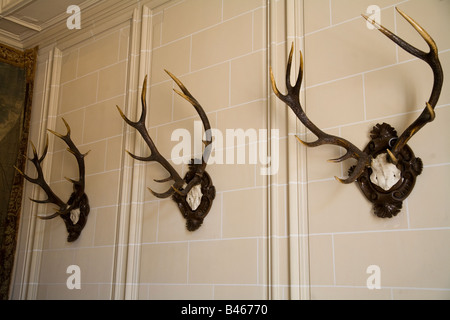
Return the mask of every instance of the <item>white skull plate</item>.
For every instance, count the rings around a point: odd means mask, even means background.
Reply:
[[[387,160],[387,153],[380,153],[376,158],[372,159],[371,166],[373,172],[370,177],[371,182],[386,191],[392,188],[401,178],[401,171],[392,163]]]

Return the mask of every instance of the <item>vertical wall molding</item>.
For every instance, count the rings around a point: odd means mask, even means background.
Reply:
[[[147,192],[145,181],[142,177],[146,175],[146,164],[127,156],[123,157],[120,182],[120,197],[118,219],[116,235],[116,247],[114,261],[112,298],[118,300],[129,300],[138,299],[139,291],[139,279],[141,262],[141,248],[144,202],[145,193]],[[171,0],[153,0],[134,9],[131,20],[130,33],[130,45],[128,73],[126,106],[122,108],[130,119],[138,119],[141,112],[141,105],[140,98],[144,77],[151,72],[152,30],[152,10],[158,6]],[[135,130],[123,122],[123,148],[134,154],[142,154],[146,152],[146,144],[139,136],[135,134]]]
[[[20,233],[26,233],[24,253],[24,262],[19,266],[15,265],[14,272],[20,280],[14,280],[15,283],[20,283],[17,296],[21,299],[36,299],[38,287],[35,284],[39,283],[40,269],[44,235],[45,222],[38,219],[37,214],[39,204],[30,201],[29,208],[29,222],[26,230],[20,230]],[[40,126],[38,140],[35,148],[44,147],[47,137],[47,127],[55,128],[59,97],[59,89],[62,52],[56,47],[51,47],[48,52],[44,77],[44,93],[40,108],[41,111],[39,124]],[[40,187],[34,184],[27,184],[27,188],[31,191],[31,199],[40,199],[43,192]],[[45,177],[49,177],[52,166],[53,155],[50,155],[42,165],[43,172]],[[49,155],[52,154],[52,142],[53,137],[49,137]],[[24,196],[23,201],[29,201]],[[17,290],[13,284],[13,290]],[[16,296],[13,292],[10,296]],[[23,204],[22,208],[27,207]],[[19,235],[19,239],[23,237]],[[34,108],[38,107],[35,104]],[[20,225],[25,226],[25,224]]]
[[[307,179],[307,152],[290,133],[305,135],[307,130],[298,120],[291,110],[287,107],[289,116],[288,129],[291,138],[288,142],[289,168],[289,184],[288,193],[289,203],[288,207],[289,219],[289,255],[290,285],[290,299],[310,299],[309,280],[309,229],[308,212]],[[286,12],[287,24],[286,37],[287,39],[285,56],[288,57],[292,42],[294,43],[294,55],[295,59],[292,65],[293,75],[297,75],[300,63],[299,50],[305,51],[304,36],[304,1],[292,0],[288,0],[286,4]],[[304,91],[301,90],[300,99],[303,106],[306,105]]]
[[[122,187],[121,194],[121,205],[119,217],[117,247],[115,261],[115,289],[113,295],[114,299],[137,299],[138,295],[140,267],[140,246],[142,235],[143,201],[146,190],[145,179],[140,178],[145,176],[146,165],[128,156],[124,158],[121,182]],[[140,95],[144,78],[150,71],[151,59],[152,37],[151,8],[144,6],[134,10],[131,28],[131,47],[130,54],[127,105],[124,109],[126,114],[132,119],[137,119],[141,113]],[[124,148],[135,154],[140,154],[145,148],[145,142],[124,123]]]
[[[134,179],[136,169],[132,158],[122,156],[122,161],[120,183],[120,196],[118,212],[118,216],[115,245],[116,243],[113,272],[112,298],[118,300],[122,300],[133,295],[132,291],[129,287],[131,277],[129,270],[133,268],[128,265],[135,263],[135,255],[132,249],[130,251],[130,232],[131,224],[133,224],[133,229],[136,229],[135,222],[131,222],[133,213],[136,213],[135,191],[138,180]],[[128,74],[126,106],[121,106],[125,113],[135,116],[137,99],[136,89],[138,85],[138,71],[135,69],[139,67],[138,60],[138,56],[140,49],[140,43],[139,38],[141,31],[141,8],[135,8],[131,17],[130,33],[129,72]],[[124,122],[123,127],[123,136],[122,145],[128,150],[134,150],[135,142]]]
[[[286,105],[277,98],[271,89],[269,68],[271,67],[276,78],[284,80],[285,68],[292,41],[296,51],[291,70],[298,70],[299,62],[298,51],[304,47],[303,12],[303,0],[293,0],[273,1],[267,0],[267,7],[268,64],[267,68],[268,86],[268,129],[275,128],[281,128],[280,137],[287,137],[287,177],[283,177],[287,180],[286,213],[278,211],[278,204],[281,200],[278,191],[276,177],[269,177],[268,200],[269,207],[268,218],[268,299],[309,299],[309,265],[308,222],[306,172],[306,152],[299,147],[294,135],[298,134],[303,135],[306,131]],[[287,220],[287,243],[282,243],[282,237],[278,237],[279,224],[285,213]],[[280,90],[284,90],[284,83],[278,83]],[[269,143],[269,149],[272,155],[277,156],[274,152]],[[283,283],[282,276],[287,277],[287,284]],[[287,245],[287,256],[282,249]],[[286,293],[283,288],[286,284],[288,288]]]
[[[278,177],[274,176],[268,175],[267,181],[268,187],[267,202],[268,206],[267,213],[268,238],[267,249],[267,276],[268,287],[267,298],[273,300],[283,299],[283,288],[280,286],[281,266],[283,262],[282,251],[280,247],[280,239],[278,236],[280,214],[277,209],[279,201],[280,201],[277,188],[276,188]],[[269,136],[272,128],[278,128],[278,122],[285,120],[285,113],[282,108],[278,108],[278,102],[276,97],[271,90],[270,77],[270,67],[276,75],[279,71],[277,68],[278,64],[277,45],[279,28],[285,24],[279,21],[278,5],[277,1],[268,0],[266,4],[267,12],[267,58],[268,64],[266,68],[268,95],[267,115],[268,123],[267,121]],[[271,139],[267,139],[268,143],[269,156],[279,157],[273,148]],[[285,136],[288,132],[280,132],[279,136]]]

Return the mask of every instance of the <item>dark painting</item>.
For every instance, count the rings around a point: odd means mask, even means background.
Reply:
[[[3,243],[5,233],[7,212],[15,171],[14,167],[17,159],[19,146],[18,142],[19,140],[22,127],[24,111],[25,85],[25,71],[20,68],[0,62],[0,158],[0,244]]]
[[[16,246],[23,187],[23,178],[14,167],[24,171],[27,148],[32,95],[37,48],[31,50],[21,51],[0,44],[0,299],[7,299],[9,290]]]

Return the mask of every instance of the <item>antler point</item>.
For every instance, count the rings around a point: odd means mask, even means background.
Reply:
[[[341,183],[344,184],[344,180],[336,176],[334,176],[335,180],[336,180]]]
[[[18,174],[22,174],[20,175],[25,176],[25,174],[19,169],[14,165],[13,167],[20,173]]]
[[[66,120],[62,117],[63,118],[61,118],[65,125],[67,130],[66,136],[69,136],[71,132],[71,129],[69,125]]]
[[[57,132],[50,129],[47,129],[49,132],[53,134],[59,138],[63,139],[64,137],[65,136]]]
[[[394,165],[397,165],[398,164],[398,160],[395,156],[391,151],[392,150],[386,149],[388,155]]]
[[[272,88],[276,96],[279,96],[280,94],[280,93],[276,85],[276,84],[273,73],[272,67],[270,65],[270,75]]]
[[[184,196],[184,194],[172,185],[171,188],[178,194],[182,196]]]
[[[70,182],[75,184],[76,183],[78,182],[70,178],[66,177],[63,178]]]
[[[295,136],[298,141],[302,144],[306,146],[308,146],[308,143],[304,141],[301,139],[296,135],[297,136]]]

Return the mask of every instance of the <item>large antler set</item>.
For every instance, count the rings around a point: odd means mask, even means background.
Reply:
[[[402,202],[411,192],[414,186],[416,177],[422,172],[422,162],[420,158],[416,158],[407,143],[412,136],[426,124],[435,118],[434,109],[439,98],[443,83],[443,71],[439,61],[437,47],[434,41],[424,29],[417,24],[414,20],[397,8],[398,12],[409,22],[428,44],[430,52],[426,53],[412,46],[382,26],[363,15],[363,17],[373,24],[384,34],[407,52],[424,61],[431,67],[434,77],[434,82],[431,95],[424,110],[416,120],[398,137],[395,130],[389,125],[385,123],[376,125],[371,132],[371,140],[363,152],[346,139],[327,134],[318,128],[307,116],[302,108],[299,99],[303,68],[303,59],[300,53],[300,66],[296,84],[292,87],[290,77],[293,49],[292,45],[287,65],[286,76],[287,94],[283,94],[278,90],[271,69],[271,79],[273,90],[277,97],[288,105],[300,120],[318,139],[312,143],[304,142],[297,137],[299,141],[309,147],[314,147],[327,144],[342,147],[348,151],[343,156],[331,161],[340,162],[350,158],[356,159],[357,164],[350,168],[348,179],[337,179],[343,183],[357,182],[367,199],[373,203],[375,214],[380,217],[391,217],[396,215],[402,207]]]
[[[144,80],[141,96],[142,111],[139,120],[135,122],[127,118],[119,107],[117,106],[118,111],[126,123],[137,130],[140,134],[149,148],[151,153],[148,157],[137,156],[127,151],[131,157],[137,160],[144,161],[156,162],[163,166],[169,173],[169,177],[159,180],[153,180],[159,183],[173,181],[173,183],[167,191],[162,193],[157,193],[149,188],[150,192],[158,198],[167,198],[171,196],[173,200],[177,203],[183,217],[187,220],[186,224],[188,231],[195,231],[200,227],[204,219],[209,212],[215,197],[215,188],[209,175],[205,170],[211,151],[212,140],[210,123],[205,112],[199,103],[176,77],[165,69],[168,74],[176,83],[182,92],[174,89],[174,91],[193,105],[201,119],[204,127],[206,138],[203,142],[205,146],[201,161],[200,160],[192,159],[189,165],[189,170],[183,179],[166,159],[159,152],[150,136],[146,127],[145,122],[147,111],[146,97],[147,75]]]
[[[57,210],[54,214],[47,216],[39,216],[39,218],[46,220],[52,219],[59,216],[64,220],[67,230],[69,234],[67,240],[69,242],[73,242],[78,238],[86,223],[90,209],[87,195],[85,193],[85,169],[84,158],[89,152],[82,154],[75,145],[70,136],[71,130],[67,122],[62,118],[67,130],[66,135],[62,135],[49,129],[47,130],[63,140],[68,146],[67,150],[74,155],[78,164],[79,172],[79,180],[74,180],[69,178],[65,178],[73,184],[73,192],[66,203],[56,195],[45,180],[41,164],[46,156],[48,149],[48,135],[46,141],[42,155],[39,158],[36,148],[32,142],[31,143],[33,153],[33,157],[28,159],[35,166],[37,174],[37,178],[32,178],[16,168],[25,179],[32,183],[40,186],[47,195],[47,199],[41,200],[29,199],[34,202],[42,204],[52,203],[58,206]]]

